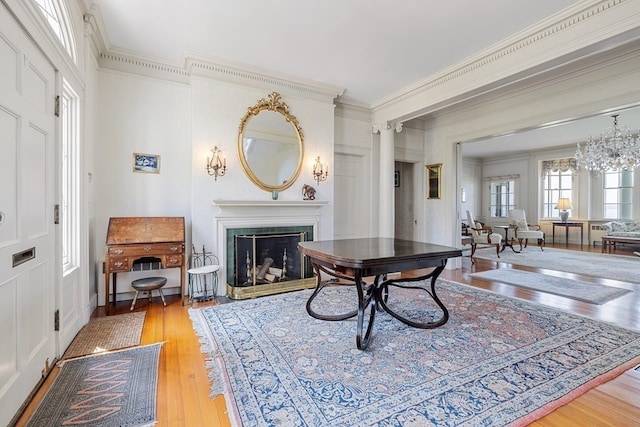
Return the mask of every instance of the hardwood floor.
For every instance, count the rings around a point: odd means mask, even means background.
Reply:
[[[182,306],[177,296],[167,299],[168,306],[164,308],[158,298],[149,306],[145,298],[136,304],[136,310],[146,310],[147,314],[143,331],[142,344],[164,342],[160,360],[157,408],[158,426],[229,426],[224,399],[220,396],[212,399],[209,395],[210,384],[199,342],[193,331],[188,312],[188,306]],[[615,379],[591,390],[531,425],[535,427],[545,427],[575,425],[586,426],[640,426],[640,370],[629,370]],[[466,256],[463,260],[463,268],[458,270],[445,270],[441,277],[502,293],[514,297],[542,303],[575,313],[640,330],[640,284],[636,291],[599,306],[572,300],[521,288],[476,279],[468,276],[472,273],[498,268],[497,263],[478,259],[473,265]],[[19,420],[17,425],[24,425],[56,375],[58,368],[54,369]],[[568,273],[569,278],[612,285],[616,284],[615,279],[597,279]],[[129,313],[129,302],[118,302],[116,313]],[[600,252],[601,248],[575,245],[568,249]],[[634,248],[620,247],[614,253],[632,256]],[[105,311],[101,308],[96,311],[95,316],[103,316]],[[531,267],[528,271],[538,271]]]

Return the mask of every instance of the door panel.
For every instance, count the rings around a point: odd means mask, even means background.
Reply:
[[[16,241],[18,232],[17,229],[17,170],[18,122],[18,117],[11,112],[0,107],[0,134],[3,140],[2,145],[3,166],[0,170],[0,201],[7,201],[0,205],[0,247],[3,247],[11,243]]]
[[[367,237],[368,215],[368,208],[364,202],[365,188],[362,182],[364,166],[363,168],[364,156],[345,154],[336,154],[334,158],[335,165],[334,168],[335,171],[334,176],[335,181],[334,190],[335,207],[334,222],[334,239],[340,239]]]
[[[59,282],[56,265],[55,232],[52,213],[55,202],[55,119],[53,114],[56,74],[55,69],[22,31],[2,3],[0,3],[0,74],[4,81],[0,85],[0,130],[2,137],[0,148],[0,177],[3,181],[0,187],[2,220],[0,224],[0,315],[2,331],[2,348],[0,352],[0,424],[6,426],[41,378],[43,370],[56,359],[56,334],[54,330],[55,292]],[[20,263],[14,263],[14,256],[32,248],[33,256]]]

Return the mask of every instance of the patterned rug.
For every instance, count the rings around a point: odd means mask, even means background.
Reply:
[[[602,278],[607,278],[632,283],[640,283],[640,277],[637,273],[640,266],[640,257],[574,251],[561,249],[547,248],[542,251],[534,247],[529,247],[519,254],[508,250],[500,253],[500,258],[496,258],[495,249],[479,249],[473,257],[478,258],[519,265],[566,272]]]
[[[159,354],[162,344],[154,345],[73,359],[64,362],[58,375],[28,423],[27,427],[72,426],[112,427],[117,426],[150,426],[155,423],[157,383]]]
[[[483,426],[526,425],[595,386],[616,376],[640,363],[640,333],[440,279],[436,289],[452,315],[444,326],[431,330],[420,330],[404,325],[385,313],[377,313],[371,345],[366,351],[357,350],[355,342],[355,320],[329,322],[312,319],[304,310],[309,290],[190,310],[192,321],[206,352],[215,395],[224,390],[232,423],[247,426],[414,426],[447,425]],[[430,299],[393,288],[388,305],[407,316],[416,316],[418,306],[426,316],[440,316]],[[316,300],[323,313],[345,312],[355,305],[355,290],[351,288],[329,288]]]
[[[83,327],[71,343],[63,355],[63,359],[69,359],[71,358],[139,345],[145,318],[147,312],[134,312],[125,314],[93,318]]]
[[[608,286],[537,273],[507,268],[501,268],[472,274],[471,276],[482,279],[504,283],[536,290],[577,300],[597,304],[602,304],[633,291],[627,289]]]

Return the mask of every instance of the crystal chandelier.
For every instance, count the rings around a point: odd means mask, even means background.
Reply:
[[[590,136],[584,145],[578,144],[575,156],[578,167],[593,171],[601,171],[627,169],[631,169],[640,166],[640,139],[638,134],[632,135],[627,126],[619,126],[617,120],[618,114],[610,116],[615,120],[613,126],[606,129],[597,140]]]

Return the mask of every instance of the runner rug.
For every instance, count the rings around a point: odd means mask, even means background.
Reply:
[[[477,426],[526,425],[595,386],[616,376],[640,363],[640,333],[524,301],[506,297],[449,281],[438,280],[438,294],[449,309],[451,318],[441,327],[429,330],[410,328],[382,311],[376,315],[372,342],[366,351],[357,350],[355,340],[355,319],[333,322],[312,319],[306,312],[305,304],[311,290],[302,291],[190,310],[192,321],[207,356],[214,395],[224,391],[232,423],[246,427],[279,425],[338,426],[462,425]],[[415,318],[418,308],[425,317],[439,316],[430,297],[392,288],[388,304],[396,311]],[[315,301],[314,310],[324,313],[346,312],[355,306],[355,289],[344,288],[326,288]]]
[[[65,352],[63,359],[67,359],[92,354],[139,345],[140,343],[146,312],[135,312],[131,313],[93,318],[80,330]]]
[[[472,274],[473,277],[486,280],[499,282],[521,287],[532,289],[576,300],[583,301],[595,304],[602,304],[633,291],[627,289],[608,286],[532,272],[506,268],[501,268]]]
[[[159,354],[162,344],[147,346],[73,359],[64,361],[57,377],[27,424],[28,427],[78,426],[106,427],[121,426],[152,426],[155,422]]]
[[[477,251],[473,258],[477,258],[519,265],[566,272],[595,277],[612,279],[632,283],[640,283],[640,277],[637,273],[640,268],[640,257],[584,252],[550,248],[546,248],[542,251],[535,247],[524,248],[523,253],[515,253],[509,250],[500,253],[500,258],[496,258],[495,249],[482,249]]]

